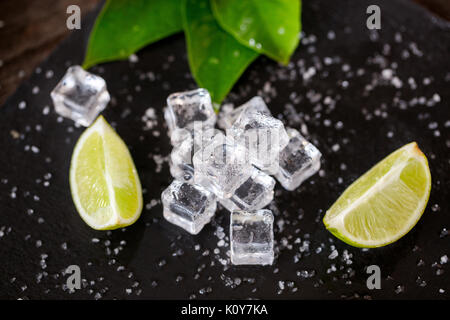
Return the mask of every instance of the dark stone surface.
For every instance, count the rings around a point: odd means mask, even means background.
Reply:
[[[0,298],[7,298],[199,298],[248,298],[327,299],[350,298],[448,298],[450,290],[449,264],[440,264],[441,257],[449,255],[450,239],[444,232],[450,228],[448,179],[450,151],[449,122],[449,60],[450,44],[449,25],[431,16],[419,7],[406,1],[387,1],[376,1],[382,11],[382,29],[375,33],[365,28],[366,7],[374,1],[304,1],[303,20],[304,40],[294,55],[290,67],[284,68],[266,58],[259,58],[242,77],[228,98],[228,102],[242,103],[258,93],[263,96],[274,114],[293,127],[308,129],[307,137],[323,152],[322,173],[314,176],[294,192],[287,192],[277,185],[275,201],[271,208],[275,212],[276,263],[270,267],[225,267],[219,262],[226,258],[229,216],[225,210],[218,211],[215,220],[197,236],[192,236],[165,221],[160,203],[152,207],[152,199],[158,199],[171,180],[166,161],[159,172],[155,159],[169,154],[170,150],[162,115],[162,108],[169,93],[196,87],[188,69],[183,35],[178,35],[149,46],[138,53],[139,61],[110,63],[92,69],[106,79],[113,100],[103,114],[130,147],[142,182],[146,207],[138,221],[128,228],[111,232],[101,232],[90,229],[79,217],[72,203],[67,179],[72,149],[83,129],[75,127],[71,120],[58,121],[49,94],[69,65],[80,64],[92,19],[84,20],[82,30],[73,33],[11,98],[0,111],[0,147]],[[325,230],[321,220],[326,210],[352,181],[393,150],[413,140],[417,142],[429,159],[433,182],[430,200],[424,215],[413,230],[396,243],[383,248],[363,250],[342,243]],[[80,266],[85,285],[73,294],[62,288],[67,278],[61,271],[73,263]],[[382,273],[382,290],[367,290],[365,267],[374,264],[379,265]],[[149,107],[156,109],[157,125],[150,130],[142,118]],[[381,71],[391,68],[399,80],[381,80]],[[224,228],[226,246],[218,247],[220,228]],[[307,279],[298,275],[305,271],[315,272]],[[335,259],[328,258],[334,248],[340,253]],[[336,39],[329,39],[329,31],[334,31]],[[346,253],[353,255],[347,265]],[[280,289],[280,281],[284,281],[284,290]]]

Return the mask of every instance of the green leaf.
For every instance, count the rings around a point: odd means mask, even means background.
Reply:
[[[301,10],[301,0],[211,0],[212,9],[215,16],[222,28],[230,33],[241,43],[282,63],[287,64],[292,54],[296,48],[299,42],[299,35],[301,28],[300,16]]]
[[[223,100],[243,72],[247,67],[259,54],[256,52],[242,45],[229,34],[220,28],[214,17],[208,0],[185,0],[183,8],[183,17],[184,27],[187,45],[188,57],[191,71],[198,85],[205,88],[210,91],[213,101],[219,103]]]
[[[128,58],[132,53],[149,44],[182,30],[181,7],[181,0],[108,0],[97,18],[96,22],[90,36],[88,47],[83,66],[86,69],[98,63]]]

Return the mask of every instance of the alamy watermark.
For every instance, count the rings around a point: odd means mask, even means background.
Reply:
[[[379,266],[377,265],[371,265],[367,267],[366,272],[366,273],[371,275],[367,278],[366,284],[368,289],[370,290],[377,289],[381,289],[381,271]]]
[[[366,21],[366,25],[369,30],[380,29],[381,29],[381,10],[379,6],[377,5],[371,5],[367,7],[366,14],[370,14]]]
[[[66,10],[66,14],[70,14],[66,20],[66,25],[69,30],[77,29],[81,29],[81,10],[79,6],[77,5],[69,5]]]
[[[216,129],[212,128],[203,128],[202,123],[196,121],[192,130],[193,142],[193,154],[199,153],[200,159],[209,161],[211,164],[211,156],[214,165],[218,168],[228,165],[236,165],[250,163],[256,159],[259,167],[273,172],[277,171],[279,164],[279,154],[289,141],[286,131],[282,128],[264,128],[249,128],[237,129],[236,132],[229,132],[225,135]],[[188,136],[189,132],[185,129],[181,129],[186,131],[185,135]],[[191,161],[189,158],[185,161]]]
[[[66,268],[66,274],[70,274],[66,281],[67,288],[70,290],[81,289],[81,271],[79,266],[77,265],[71,265]]]

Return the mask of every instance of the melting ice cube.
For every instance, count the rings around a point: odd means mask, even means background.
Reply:
[[[261,97],[255,96],[247,102],[234,110],[231,105],[226,105],[222,106],[221,111],[219,115],[218,125],[223,129],[227,129],[231,127],[241,114],[249,114],[255,112],[259,112],[268,116],[271,116],[271,113],[264,101]]]
[[[289,143],[289,138],[283,124],[280,120],[259,112],[242,112],[231,128],[227,130],[227,134],[239,144],[243,145],[248,151],[250,162],[260,169],[270,174],[274,174],[278,171],[279,159],[279,152]]]
[[[235,211],[231,214],[230,227],[231,262],[236,265],[251,264],[269,265],[273,263],[274,255],[273,244],[274,246],[273,235],[273,213],[269,210],[263,209],[255,211]]]
[[[192,158],[195,152],[202,149],[207,144],[210,142],[214,135],[222,133],[218,130],[210,127],[206,128],[200,126],[198,130],[196,125],[194,130],[190,131],[185,129],[180,129],[178,128],[173,131],[171,136],[171,140],[173,147],[170,158],[170,171],[172,176],[177,179],[188,180],[193,177],[194,173]]]
[[[167,99],[167,107],[164,112],[164,116],[168,125],[170,131],[172,131],[176,128],[180,128],[193,129],[194,123],[197,122],[201,122],[205,125],[212,127],[215,125],[216,119],[216,115],[212,106],[211,98],[207,90],[201,88],[194,90],[171,94]]]
[[[201,186],[178,180],[174,180],[170,186],[164,190],[161,196],[164,210],[163,209],[163,214],[166,220],[184,229],[192,234],[198,234],[204,226],[206,224],[210,221],[214,214],[216,209],[216,200],[214,194],[207,190]]]
[[[98,76],[84,70],[79,66],[71,66],[67,71],[65,75],[51,93],[56,112],[62,116],[69,118],[84,126],[89,126],[95,120],[98,115],[106,106],[110,100],[110,96],[107,90],[105,80]]]
[[[253,168],[251,176],[240,186],[236,190],[230,198],[223,198],[218,201],[231,212],[238,210],[244,210],[251,211],[260,209],[266,206],[273,200],[275,181],[272,177],[261,171],[255,168]]]
[[[288,128],[288,132],[290,139],[289,144],[281,151],[279,159],[279,170],[275,176],[285,189],[290,190],[296,189],[302,182],[317,172],[320,168],[320,163],[321,153],[316,147],[305,139],[297,130]]]
[[[214,192],[219,198],[227,198],[231,197],[235,190],[245,182],[250,176],[252,167],[247,158],[247,152],[243,146],[235,144],[221,133],[215,135],[212,139],[210,143],[205,145],[202,149],[195,153],[193,158],[194,168],[194,181],[199,184],[203,185]]]

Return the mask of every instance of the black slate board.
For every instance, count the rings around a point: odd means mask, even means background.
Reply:
[[[366,27],[366,7],[374,1],[303,1],[303,40],[286,69],[263,57],[258,59],[243,76],[227,100],[239,105],[258,93],[263,96],[274,114],[293,127],[308,129],[307,137],[323,152],[322,170],[294,192],[287,192],[277,185],[275,202],[271,207],[275,212],[276,263],[270,267],[237,267],[223,264],[228,248],[228,213],[224,210],[218,211],[215,220],[195,237],[164,221],[160,204],[152,205],[171,180],[166,161],[158,171],[159,156],[168,156],[170,149],[162,116],[162,106],[170,93],[196,87],[189,73],[183,35],[178,35],[149,46],[138,53],[139,62],[126,61],[106,64],[92,69],[106,79],[113,100],[103,114],[129,146],[141,178],[146,206],[140,219],[131,227],[111,232],[97,232],[86,226],[75,211],[69,190],[68,175],[71,152],[83,128],[75,127],[71,120],[59,118],[53,109],[49,94],[69,65],[80,64],[94,14],[84,20],[82,30],[74,32],[35,72],[0,109],[0,287],[0,298],[70,298],[122,298],[131,299],[154,298],[285,298],[290,299],[389,298],[448,298],[450,291],[450,270],[444,259],[449,255],[450,237],[445,234],[450,227],[448,199],[450,195],[449,171],[450,145],[449,129],[450,41],[449,24],[439,20],[409,1],[376,1],[382,12],[382,30],[369,32]],[[429,160],[433,179],[430,201],[424,215],[415,228],[399,241],[384,248],[365,250],[351,247],[337,240],[326,231],[321,221],[325,211],[352,181],[393,150],[413,140],[417,141]],[[62,271],[71,264],[80,265],[84,287],[72,293],[63,286],[67,279]],[[372,264],[380,265],[382,275],[382,290],[367,290],[365,267]],[[157,125],[149,130],[142,118],[148,108],[156,109]],[[382,69],[391,68],[399,80],[380,80]],[[226,246],[218,247],[222,227]],[[335,247],[339,254],[335,259],[328,258]],[[306,270],[311,277],[302,277]]]

